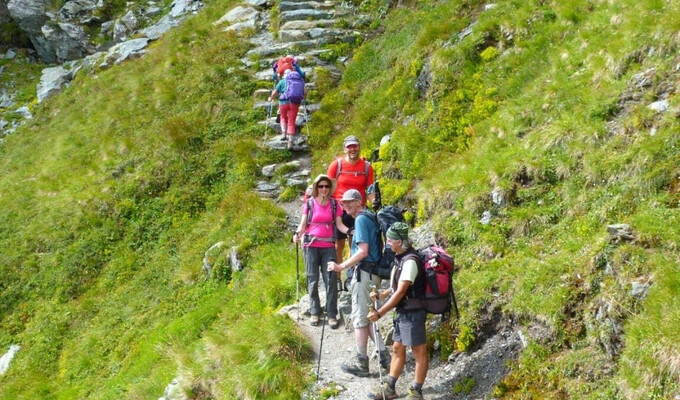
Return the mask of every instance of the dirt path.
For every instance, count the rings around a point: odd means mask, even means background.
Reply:
[[[513,330],[511,321],[504,321],[498,317],[487,326],[487,338],[483,338],[472,351],[454,355],[445,360],[440,360],[441,352],[435,349],[430,357],[430,364],[423,391],[425,399],[438,399],[467,400],[492,398],[493,389],[507,373],[507,363],[515,358],[523,346],[521,332]],[[308,338],[314,350],[314,356],[310,363],[310,373],[316,374],[322,334],[323,340],[318,381],[303,394],[303,399],[322,399],[322,391],[338,393],[328,398],[341,400],[366,399],[368,391],[375,387],[380,379],[378,367],[379,363],[373,342],[369,342],[369,353],[371,357],[369,367],[372,375],[364,379],[341,371],[341,363],[353,359],[355,354],[354,333],[347,317],[344,318],[345,324],[335,331],[321,325],[314,327],[309,324],[308,296],[304,295],[299,302],[300,316],[298,324],[300,329]],[[414,356],[408,351],[404,372],[397,382],[397,392],[401,398],[405,398],[413,378],[414,366]],[[379,320],[379,329],[390,347],[392,317],[391,313]],[[339,297],[339,309],[342,315],[349,315],[349,292],[342,292]],[[283,309],[281,313],[287,313],[293,320],[297,320],[298,305],[293,304]],[[321,302],[325,302],[325,295],[320,288]]]

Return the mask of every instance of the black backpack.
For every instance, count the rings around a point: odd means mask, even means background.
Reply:
[[[380,260],[376,263],[372,264],[369,268],[363,267],[365,271],[378,276],[382,279],[389,279],[392,267],[395,257],[395,253],[385,245],[386,233],[390,226],[395,222],[404,222],[403,210],[394,206],[385,206],[375,214],[365,211],[360,214],[368,217],[378,228],[378,246],[380,250]]]

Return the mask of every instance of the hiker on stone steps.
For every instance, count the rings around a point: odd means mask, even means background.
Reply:
[[[310,299],[310,323],[313,327],[318,325],[322,309],[318,291],[320,270],[324,283],[324,287],[328,288],[326,304],[329,326],[333,329],[337,329],[339,325],[337,318],[337,274],[329,272],[326,267],[329,262],[335,261],[335,228],[346,231],[347,227],[341,221],[342,209],[336,201],[330,197],[333,187],[332,180],[327,176],[322,174],[317,176],[312,185],[312,192],[308,199],[304,202],[299,225],[293,237],[293,241],[297,243],[302,239],[303,253],[307,282],[307,288]]]
[[[334,261],[328,262],[328,270],[340,272],[351,266],[357,266],[350,285],[352,304],[352,317],[354,329],[357,354],[356,361],[341,364],[342,370],[348,373],[363,377],[369,376],[369,360],[367,349],[369,336],[376,343],[374,332],[369,327],[368,315],[370,299],[370,285],[380,286],[380,277],[369,273],[364,269],[370,269],[370,264],[378,262],[380,258],[377,227],[371,220],[369,216],[361,215],[365,208],[361,195],[357,189],[350,189],[345,191],[341,199],[341,204],[344,210],[355,219],[355,229],[351,245],[351,258],[339,264]],[[381,367],[387,368],[391,362],[389,352],[380,340],[376,345],[380,352]]]
[[[267,100],[271,102],[275,95],[279,94],[279,105],[281,132],[287,135],[288,142],[286,147],[291,151],[293,148],[293,138],[296,133],[296,122],[297,116],[300,106],[306,95],[304,87],[304,81],[297,72],[290,70],[285,70],[283,77],[277,84]]]
[[[350,135],[345,138],[343,142],[344,156],[336,159],[328,167],[327,175],[333,179],[336,184],[336,188],[332,195],[335,199],[341,199],[346,190],[353,189],[357,190],[363,199],[362,203],[365,207],[367,196],[366,191],[369,186],[373,184],[374,178],[374,173],[372,165],[367,161],[360,157],[360,142],[356,136]],[[341,263],[343,260],[345,242],[348,236],[338,231],[336,245],[336,260]],[[343,223],[350,228],[350,234],[354,226],[354,218],[344,210],[342,218]],[[347,274],[347,278],[351,278],[352,270],[348,270]],[[373,195],[369,195],[368,200],[374,201]]]
[[[274,82],[278,82],[278,80],[282,78],[286,70],[294,70],[299,73],[302,78],[306,79],[305,73],[302,70],[299,65],[297,57],[293,57],[292,55],[288,54],[278,59],[273,63],[272,68],[273,71],[272,78]]]
[[[409,254],[413,254],[408,234],[409,229],[407,224],[403,222],[395,222],[388,230],[386,234],[386,240],[396,255],[396,266],[392,268],[391,288],[371,295],[372,301],[389,297],[388,301],[381,307],[368,315],[370,321],[375,322],[392,309],[396,307],[396,316],[394,317],[393,356],[387,379],[367,395],[373,399],[394,399],[398,397],[395,388],[396,382],[403,371],[406,359],[406,346],[410,346],[415,358],[415,369],[414,380],[410,389],[407,399],[423,399],[422,388],[428,369],[428,359],[426,345],[426,331],[425,324],[427,311],[421,307],[413,307],[412,303],[407,301],[407,297],[413,297],[412,288],[423,287],[425,277],[418,273],[420,269],[416,261],[417,257],[405,257]]]

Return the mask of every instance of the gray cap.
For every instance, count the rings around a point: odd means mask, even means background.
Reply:
[[[348,189],[348,190],[344,192],[342,197],[340,201],[342,202],[347,201],[351,201],[355,200],[362,201],[362,197],[359,191],[355,189]]]
[[[350,135],[346,137],[343,142],[343,145],[345,148],[349,146],[350,145],[360,145],[359,139],[354,135]]]

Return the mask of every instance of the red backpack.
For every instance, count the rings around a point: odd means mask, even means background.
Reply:
[[[452,305],[457,316],[458,311],[452,284],[454,265],[453,259],[443,248],[432,245],[405,256],[414,258],[419,268],[419,273],[423,277],[418,277],[401,303],[403,308],[407,310],[421,308],[425,308],[428,313],[435,314],[444,314],[450,312]],[[400,271],[397,271],[396,279]]]
[[[294,65],[294,58],[292,57],[285,56],[280,58],[279,58],[276,64],[276,72],[280,79],[283,75],[286,70],[292,70]]]

